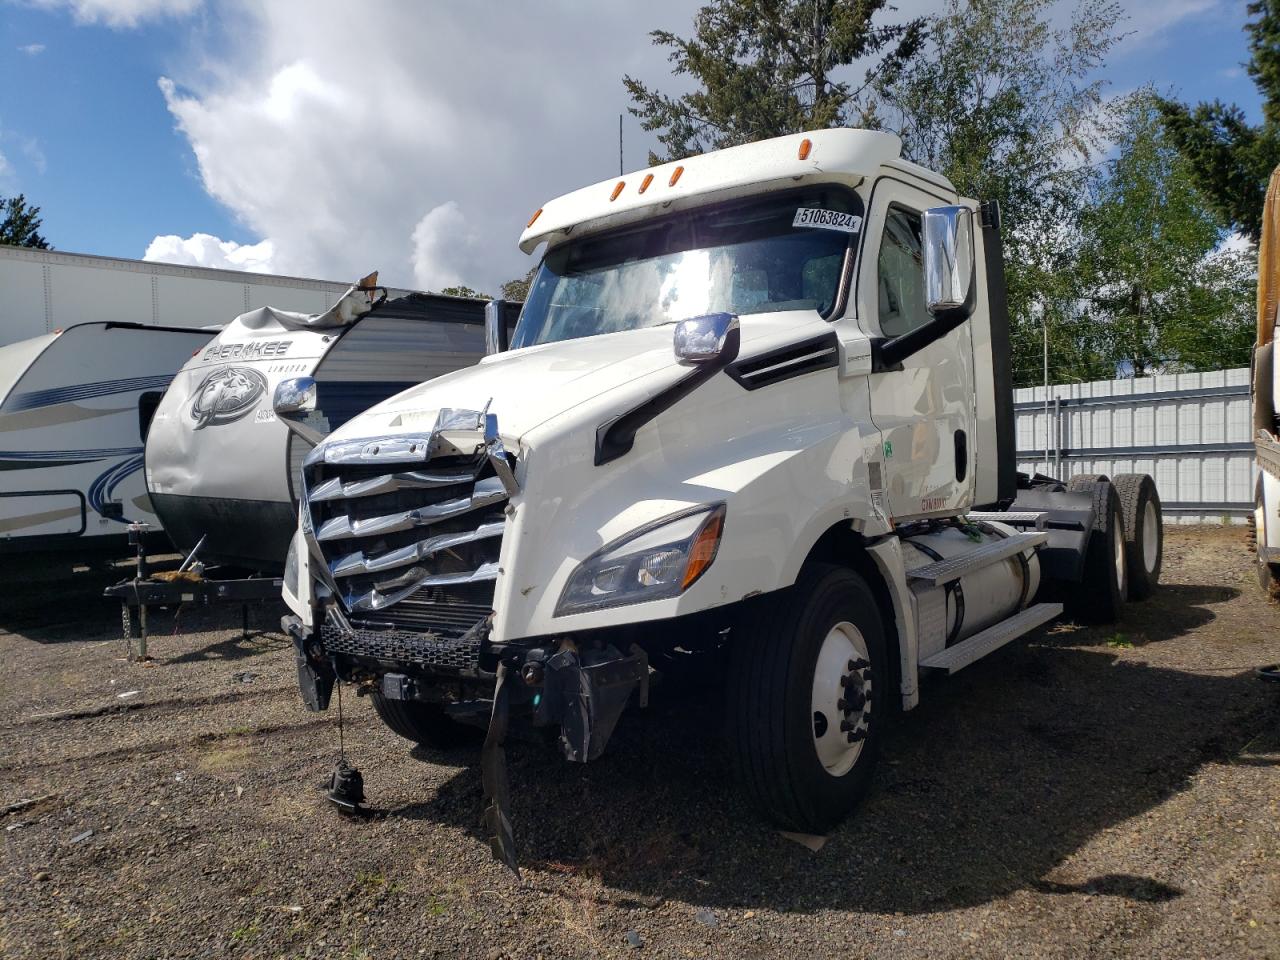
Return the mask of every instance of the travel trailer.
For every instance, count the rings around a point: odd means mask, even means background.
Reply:
[[[128,524],[139,521],[159,526],[143,480],[144,444],[150,416],[177,369],[214,336],[214,331],[128,323],[90,322],[0,347],[0,550],[11,552],[73,547],[120,548],[126,543]]]
[[[474,364],[484,355],[484,301],[419,293],[391,295],[376,285],[376,274],[352,287],[327,311],[308,315],[264,306],[236,317],[206,346],[190,357],[169,386],[154,416],[145,452],[147,486],[155,511],[173,543],[186,554],[200,545],[199,560],[259,572],[280,573],[297,521],[297,479],[303,460],[318,440],[365,409],[410,386]],[[316,403],[303,430],[292,430],[272,412],[272,397],[280,382],[304,377],[314,384]],[[513,303],[507,310],[512,325],[519,310]]]

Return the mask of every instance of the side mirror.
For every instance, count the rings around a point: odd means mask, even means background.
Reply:
[[[898,369],[904,360],[949,333],[970,317],[976,304],[975,257],[972,212],[967,206],[955,205],[927,209],[922,218],[923,267],[926,305],[932,320],[902,335],[889,339],[878,339],[872,341],[872,371],[880,372]]]
[[[975,269],[972,212],[968,207],[956,205],[932,208],[925,211],[922,218],[924,274],[927,310],[936,318],[967,318],[974,308],[975,294],[974,275]]]
[[[716,362],[723,366],[736,358],[740,344],[740,332],[738,316],[727,313],[717,313],[684,319],[676,325],[673,341],[673,350],[678,361],[683,364],[703,364]]]
[[[507,351],[509,347],[508,332],[505,320],[506,300],[490,300],[485,306],[485,348],[486,356]]]
[[[324,434],[304,422],[305,418],[317,409],[317,385],[315,379],[307,377],[284,379],[276,387],[273,397],[273,409],[277,417],[286,423],[288,427],[304,440],[314,446],[324,439]]]

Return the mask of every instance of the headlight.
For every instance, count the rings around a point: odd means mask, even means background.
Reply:
[[[296,535],[291,539],[287,554],[283,578],[284,588],[293,596],[297,597],[299,593],[300,580],[299,575],[298,548],[298,539]]]
[[[557,604],[554,616],[559,616],[677,596],[695,582],[714,561],[723,530],[725,507],[722,503],[694,508],[660,519],[606,545],[586,559],[572,574]]]

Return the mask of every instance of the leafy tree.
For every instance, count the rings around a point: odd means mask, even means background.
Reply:
[[[489,295],[475,290],[465,285],[458,285],[445,288],[439,291],[440,295],[486,300],[494,299]]]
[[[534,265],[524,277],[506,282],[502,285],[501,290],[502,297],[506,300],[522,302],[527,299],[531,284],[538,267]]]
[[[1263,123],[1250,126],[1241,108],[1216,101],[1190,106],[1164,99],[1160,107],[1170,138],[1185,159],[1193,179],[1219,217],[1257,243],[1261,235],[1261,218],[1269,174],[1280,162],[1280,0],[1254,0],[1246,7],[1252,19],[1246,24],[1251,58],[1245,67],[1263,99]]]
[[[1118,152],[1096,184],[1091,201],[1081,217],[1083,243],[1079,262],[1082,286],[1088,293],[1083,312],[1105,356],[1130,365],[1135,376],[1147,375],[1159,369],[1211,369],[1247,365],[1253,330],[1253,292],[1254,254],[1219,251],[1225,223],[1193,184],[1190,168],[1163,129],[1159,100],[1148,90],[1128,99],[1115,131]]]
[[[656,45],[669,48],[674,75],[691,77],[696,89],[674,98],[627,75],[623,81],[633,105],[630,110],[646,131],[656,131],[667,156],[650,155],[650,164],[803,130],[841,126],[877,126],[868,97],[873,80],[897,73],[912,58],[921,43],[923,20],[885,26],[875,22],[882,11],[894,9],[884,0],[710,0],[694,17],[694,35],[687,39],[661,29],[649,34]],[[846,67],[869,60],[874,61],[860,81],[849,80]]]
[[[1079,0],[1066,26],[1054,26],[1054,0],[951,0],[946,10],[928,25],[925,50],[895,75],[884,76],[876,85],[886,126],[902,136],[905,157],[947,175],[963,196],[998,201],[1001,206],[1016,383],[1039,383],[1042,377],[1042,339],[1045,322],[1050,329],[1051,378],[1081,377],[1101,365],[1075,311],[1074,262],[1078,218],[1091,172],[1088,162],[1100,146],[1103,114],[1101,68],[1109,51],[1120,39],[1121,8],[1109,0]]]
[[[0,197],[0,213],[4,214],[0,222],[0,244],[41,249],[50,249],[49,244],[38,231],[41,225],[40,208],[28,204],[23,193],[7,199]]]

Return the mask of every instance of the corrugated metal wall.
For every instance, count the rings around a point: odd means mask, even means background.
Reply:
[[[1049,386],[1047,412],[1045,387],[1016,389],[1015,412],[1019,471],[1037,471],[1064,479],[1082,473],[1149,473],[1155,478],[1168,523],[1243,523],[1252,506],[1255,474],[1249,395],[1249,369],[1242,369]]]

